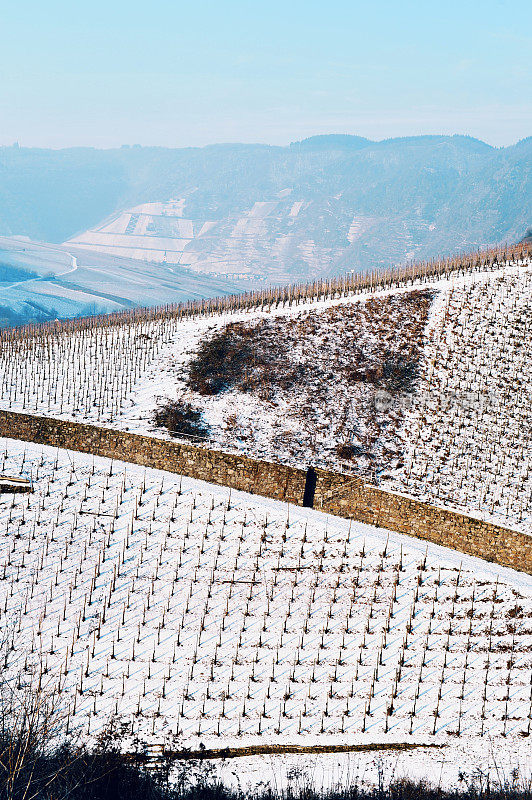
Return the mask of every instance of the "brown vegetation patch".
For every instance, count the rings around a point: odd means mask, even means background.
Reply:
[[[156,425],[160,427],[165,427],[172,435],[183,435],[195,439],[206,439],[209,433],[209,429],[202,420],[202,415],[200,411],[193,408],[190,404],[167,399],[157,408],[153,416],[153,420]]]
[[[349,303],[283,316],[269,316],[247,322],[233,322],[216,331],[203,341],[187,366],[186,388],[205,398],[214,397],[232,390],[250,395],[261,404],[274,432],[270,444],[265,441],[267,426],[259,428],[262,409],[258,411],[257,424],[252,420],[243,428],[229,403],[229,415],[221,439],[222,446],[233,446],[236,439],[249,455],[270,458],[272,447],[278,460],[351,470],[376,479],[387,470],[400,466],[403,446],[397,434],[408,396],[416,386],[427,318],[434,295],[429,289],[369,298],[363,302]]]
[[[287,391],[304,386],[312,379],[319,379],[325,383],[338,376],[350,384],[365,383],[388,391],[411,390],[417,377],[421,339],[433,293],[429,291],[418,291],[370,299],[363,303],[335,306],[324,311],[313,311],[303,316],[262,319],[257,323],[232,322],[205,341],[189,364],[188,387],[202,395],[215,395],[232,387],[245,392],[269,389]]]
[[[324,754],[358,752],[379,752],[392,751],[399,752],[417,749],[435,748],[440,749],[446,746],[440,743],[382,742],[381,743],[351,744],[300,745],[294,744],[263,744],[240,747],[231,747],[195,750],[163,751],[162,757],[169,759],[184,760],[205,760],[247,757],[261,755],[306,754]],[[130,759],[138,762],[146,761],[150,758],[141,753],[129,755]]]

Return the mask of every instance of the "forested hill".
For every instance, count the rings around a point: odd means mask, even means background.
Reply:
[[[95,225],[113,213],[143,203],[178,198],[184,200],[183,216],[197,224],[211,224],[210,240],[202,244],[202,258],[220,260],[239,220],[249,218],[256,203],[265,203],[260,229],[249,229],[255,248],[248,253],[255,273],[268,270],[268,264],[280,264],[276,271],[296,278],[375,266],[520,238],[532,221],[532,137],[506,148],[495,148],[470,137],[421,136],[374,142],[356,136],[318,136],[283,147],[235,144],[216,145],[200,148],[171,149],[133,146],[112,150],[82,148],[55,150],[0,147],[0,235],[25,235],[41,241],[62,242]]]

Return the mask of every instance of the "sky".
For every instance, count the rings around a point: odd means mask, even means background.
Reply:
[[[280,145],[319,133],[350,133],[377,139],[420,134],[469,134],[497,146],[506,146],[532,134],[532,3],[528,0],[400,0],[318,0],[186,0],[64,2],[60,0],[0,0],[0,144],[59,148],[73,146],[115,147],[124,144],[198,146],[218,142],[261,142]]]

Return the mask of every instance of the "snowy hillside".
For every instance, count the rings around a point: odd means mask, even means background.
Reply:
[[[455,272],[449,278],[420,280],[403,288],[284,303],[260,309],[183,319],[167,314],[123,323],[83,323],[57,329],[37,328],[23,335],[6,331],[0,347],[0,407],[85,421],[166,438],[192,436],[197,444],[302,466],[311,464],[365,476],[370,481],[526,531],[531,531],[532,498],[530,465],[532,449],[530,416],[532,389],[529,369],[532,269],[529,256],[525,262],[495,265],[484,271]]]
[[[136,739],[176,749],[269,743],[402,742],[457,744],[471,742],[471,751],[485,758],[474,742],[491,740],[491,747],[519,752],[521,737],[530,735],[532,700],[532,578],[407,537],[168,474],[83,455],[7,440],[1,474],[32,476],[35,492],[0,497],[0,603],[6,664],[21,691],[40,675],[47,688],[59,684],[69,728],[95,738],[112,716],[123,732],[123,747],[133,747]]]
[[[113,255],[101,255],[55,245],[34,242],[21,238],[0,237],[0,328],[34,322],[116,312],[140,306],[165,304],[221,295],[243,290],[227,280],[219,280],[195,274],[180,266],[145,262]]]
[[[53,150],[1,147],[0,233],[25,234],[35,240],[56,242],[73,241],[92,256],[101,253],[164,260],[201,273],[287,282],[341,273],[355,268],[362,272],[389,265],[520,238],[532,220],[530,168],[532,137],[509,147],[494,147],[468,136],[417,136],[373,142],[357,136],[314,136],[285,147],[245,144],[223,144],[197,148],[125,147],[114,150],[87,148]]]

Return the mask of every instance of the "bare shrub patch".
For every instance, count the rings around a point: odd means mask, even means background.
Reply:
[[[188,403],[166,399],[156,410],[153,417],[155,425],[166,428],[172,435],[182,435],[197,439],[204,439],[208,438],[209,432],[209,428],[203,421],[201,411],[195,409]]]
[[[378,479],[383,470],[397,468],[401,457],[401,447],[396,434],[402,418],[402,400],[414,390],[418,378],[424,331],[434,293],[425,290],[368,298],[365,302],[349,303],[283,316],[273,316],[229,323],[209,334],[193,355],[185,369],[185,389],[198,397],[197,403],[213,411],[213,417],[230,419],[236,414],[243,425],[246,407],[255,410],[247,419],[246,435],[234,425],[220,422],[219,440],[223,446],[234,446],[237,437],[245,452],[262,457],[352,470]],[[216,413],[214,404],[219,396],[221,401]]]

